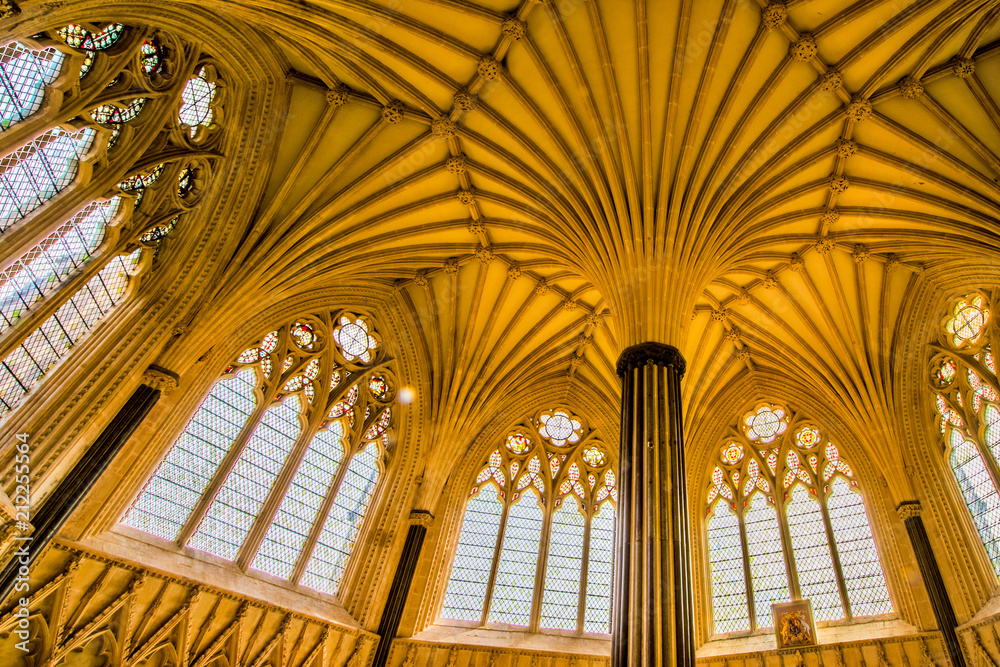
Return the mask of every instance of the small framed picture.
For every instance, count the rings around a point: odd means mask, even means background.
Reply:
[[[817,645],[812,609],[810,599],[789,602],[772,604],[772,613],[778,649]]]

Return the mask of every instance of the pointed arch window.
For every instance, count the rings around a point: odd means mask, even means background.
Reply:
[[[165,88],[182,84],[151,80],[148,62],[162,57],[158,45],[154,53],[142,45],[168,38],[153,30],[120,25],[79,23],[44,31],[31,38],[32,48],[16,41],[0,46],[0,108],[4,130],[31,119],[5,136],[10,141],[0,159],[0,232],[18,253],[0,258],[0,397],[0,416],[15,407],[30,389],[135,288],[139,275],[153,267],[153,258],[163,239],[174,229],[181,214],[195,207],[202,183],[212,170],[215,157],[185,161],[185,151],[212,144],[221,136],[216,128],[198,128],[197,137],[175,140],[180,104]],[[81,76],[99,69],[101,78],[91,75],[72,97],[73,112],[64,112],[57,103],[42,105],[52,84],[66,86],[62,71],[67,62],[82,63]],[[207,60],[193,61],[197,51],[173,49],[190,61],[173,63],[177,71],[217,73]],[[131,168],[133,163],[150,161],[152,150],[168,153],[172,159],[150,171]],[[155,103],[134,94],[141,86],[162,93]],[[117,98],[115,88],[126,77],[134,83]],[[186,184],[183,192],[166,184],[176,177]],[[90,98],[104,101],[81,115]],[[210,110],[215,103],[214,90],[202,102]],[[25,250],[25,237],[43,239]],[[155,128],[167,141],[155,142],[156,133],[142,128]],[[31,131],[42,131],[31,139]]]
[[[819,426],[795,416],[782,407],[764,403],[747,413],[720,446],[707,493],[707,535],[714,627],[717,634],[749,631],[772,626],[771,604],[796,599],[810,599],[816,621],[829,621],[892,613],[892,605],[863,500],[853,471]]]
[[[344,312],[310,314],[270,332],[228,366],[124,516],[123,524],[186,547],[200,550],[267,574],[329,594],[336,593],[382,477],[391,442],[396,384],[379,337],[370,317]]]
[[[476,477],[467,504],[440,616],[444,619],[575,632],[610,633],[610,586],[616,481],[609,452],[582,420],[564,408],[543,411],[514,428],[488,457]]]
[[[944,441],[946,454],[959,489],[964,498],[994,569],[1000,577],[1000,447],[1000,389],[992,347],[996,334],[995,318],[987,294],[975,292],[954,302],[941,326],[938,343],[932,346],[933,353],[929,377],[931,389],[934,393],[938,425]]]

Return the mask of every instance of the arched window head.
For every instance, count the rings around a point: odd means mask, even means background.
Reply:
[[[236,562],[241,566],[329,594],[336,594],[392,447],[396,382],[375,327],[369,316],[343,312],[310,313],[268,333],[234,357],[124,517],[121,523],[161,538]],[[363,340],[342,334],[350,325],[368,332]]]
[[[939,331],[939,339],[930,362],[929,382],[934,394],[938,425],[944,441],[945,451],[952,470],[995,571],[1000,575],[1000,440],[1000,390],[992,347],[997,332],[988,297],[984,293],[975,292],[952,302]]]
[[[440,618],[474,623],[524,627],[531,630],[608,633],[610,629],[610,583],[615,504],[619,495],[610,451],[580,417],[564,407],[541,411],[511,429],[486,457],[473,480]]]
[[[821,426],[791,414],[786,408],[764,402],[746,413],[719,446],[707,492],[707,535],[714,627],[716,634],[749,631],[772,626],[771,604],[797,599],[810,599],[817,622],[891,613],[892,607],[866,511],[855,474]]]
[[[154,259],[163,239],[175,229],[182,215],[199,205],[201,192],[221,157],[204,152],[205,144],[221,136],[214,125],[193,139],[177,119],[183,104],[178,98],[188,76],[210,76],[215,87],[219,79],[210,59],[192,46],[152,27],[77,22],[40,31],[25,42],[0,44],[0,124],[9,150],[0,156],[0,238],[11,234],[42,239],[19,257],[11,257],[0,278],[0,415],[6,414],[90,331],[135,288],[142,274],[154,267]],[[80,66],[80,78],[65,75],[65,68]],[[53,95],[52,86],[63,89],[64,95]],[[217,117],[216,101],[207,102]]]

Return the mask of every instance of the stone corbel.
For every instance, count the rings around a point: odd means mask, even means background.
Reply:
[[[154,365],[150,365],[142,375],[142,383],[161,392],[161,396],[166,396],[179,386],[179,375]]]

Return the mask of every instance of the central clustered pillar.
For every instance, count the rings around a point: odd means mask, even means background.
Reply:
[[[676,347],[657,343],[645,343],[627,348],[618,359],[617,372],[622,380],[620,461],[619,466],[619,502],[616,522],[612,608],[612,644],[611,667],[695,666],[690,552],[691,542],[687,508],[686,469],[684,460],[680,384],[686,364]]]

